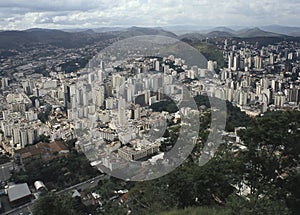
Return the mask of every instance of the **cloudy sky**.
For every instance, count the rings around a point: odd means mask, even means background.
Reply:
[[[25,29],[37,27],[42,28],[84,28],[122,26],[162,26],[185,25],[208,26],[260,26],[274,24],[293,26],[300,26],[300,17],[299,12],[300,4],[300,0],[116,0],[12,0],[0,0],[0,30],[13,29]]]

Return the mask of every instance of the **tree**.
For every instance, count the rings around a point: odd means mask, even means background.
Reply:
[[[35,215],[52,215],[57,214],[71,215],[75,215],[90,214],[94,212],[94,207],[88,207],[86,206],[82,203],[80,198],[72,198],[69,196],[65,195],[61,195],[59,196],[53,193],[45,193],[40,196],[40,198],[35,202],[34,206],[33,211]]]
[[[64,196],[59,196],[59,197],[52,193],[48,193],[43,196],[41,196],[39,200],[35,203],[34,208],[34,214],[39,215],[51,215],[55,214],[74,215],[80,214],[80,212],[76,210],[75,211],[76,205],[76,204],[75,200],[70,197]]]
[[[47,122],[52,111],[52,107],[49,105],[47,105],[46,108],[46,110],[42,112],[41,111],[38,115],[38,119],[42,122],[45,123]]]
[[[290,214],[288,209],[284,201],[283,200],[273,199],[266,197],[264,197],[256,201],[252,198],[250,198],[250,200],[233,195],[227,199],[227,203],[225,208],[230,211],[230,214],[235,215],[259,214],[263,215],[266,214],[283,215]]]
[[[49,135],[47,136],[44,134],[42,134],[39,136],[39,140],[45,143],[50,143],[50,136]]]
[[[276,112],[270,113],[262,117],[258,117],[246,130],[241,130],[239,134],[244,143],[247,147],[247,150],[238,154],[238,158],[243,161],[243,165],[240,169],[241,175],[241,181],[250,187],[250,197],[252,202],[260,202],[260,199],[279,199],[283,200],[287,203],[289,199],[299,200],[295,193],[291,192],[288,188],[290,178],[294,176],[297,171],[296,169],[299,165],[299,154],[300,150],[299,146],[300,132],[300,112],[294,111],[290,111],[286,112]]]
[[[123,207],[117,203],[115,202],[111,202],[112,201],[108,202],[108,203],[104,205],[104,211],[99,213],[99,214],[108,215],[125,215],[127,214],[127,210]]]

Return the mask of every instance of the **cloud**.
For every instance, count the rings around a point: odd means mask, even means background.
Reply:
[[[103,5],[101,1],[93,0],[89,0],[88,2],[83,0],[66,0],[62,1],[58,0],[50,0],[52,1],[46,0],[33,1],[21,0],[14,0],[6,1],[6,0],[0,2],[0,8],[16,8],[27,9],[31,11],[31,12],[52,11],[66,11],[81,10],[86,11],[94,8]]]
[[[272,24],[300,25],[300,19],[297,9],[300,5],[298,0],[285,1],[281,0],[274,1],[270,0],[254,0],[250,1],[240,0],[218,0],[214,1],[202,0],[166,0],[162,1],[158,0],[82,0],[46,0],[34,1],[20,0],[0,1],[0,29],[22,29],[34,27],[55,28],[117,26],[133,26],[131,25],[146,26],[185,25],[214,26],[231,25],[258,26]]]

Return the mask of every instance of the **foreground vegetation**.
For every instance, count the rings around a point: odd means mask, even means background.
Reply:
[[[296,214],[300,210],[299,206],[300,194],[296,187],[298,187],[300,175],[297,169],[299,165],[300,112],[274,112],[258,118],[249,125],[247,130],[241,131],[240,135],[247,149],[243,151],[233,153],[234,145],[223,145],[215,157],[202,167],[198,166],[192,159],[188,159],[184,164],[168,175],[153,181],[143,182],[138,182],[130,192],[130,205],[134,214],[157,214],[163,211],[171,211],[162,214],[254,214]],[[237,190],[232,185],[240,185],[243,183],[249,187],[249,195],[242,197],[236,195]],[[175,208],[180,209],[172,212]]]

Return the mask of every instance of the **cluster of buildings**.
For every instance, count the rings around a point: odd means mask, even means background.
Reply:
[[[47,95],[49,87],[49,83],[46,88],[43,84],[44,78],[34,80],[32,79],[25,80],[20,84],[11,84],[1,91],[0,97],[2,102],[0,120],[0,139],[1,145],[5,151],[6,151],[13,156],[15,151],[34,144],[43,139],[42,136],[48,136],[50,141],[53,141],[59,139],[69,140],[73,138],[72,131],[72,127],[68,121],[66,121],[66,114],[59,108],[63,108],[63,106],[55,103],[51,97]],[[52,84],[53,89],[58,85]],[[41,89],[34,92],[33,89]]]
[[[38,114],[36,110],[32,109],[32,102],[26,94],[22,92],[18,92],[14,93],[10,93],[2,95],[2,117],[0,117],[0,128],[2,132],[0,134],[0,141],[3,148],[8,152],[13,155],[15,149],[20,149],[33,144],[39,140],[39,136],[43,134],[47,131],[46,125],[41,122],[38,118]]]
[[[227,63],[226,68],[218,68],[217,62],[209,60],[205,69],[195,65],[186,65],[185,60],[171,55],[163,58],[159,57],[133,57],[124,62],[105,61],[99,58],[90,62],[86,68],[69,73],[64,73],[59,66],[50,71],[48,77],[35,73],[28,72],[22,67],[25,72],[16,73],[11,77],[0,77],[0,99],[1,103],[0,112],[0,143],[4,149],[12,155],[16,151],[39,142],[43,135],[53,141],[58,139],[69,140],[78,138],[76,145],[77,149],[85,152],[92,162],[100,164],[109,169],[114,169],[122,167],[122,162],[142,160],[160,154],[161,133],[166,126],[166,120],[175,119],[179,121],[181,115],[188,115],[191,110],[187,109],[181,109],[175,114],[164,112],[155,112],[149,107],[156,103],[170,98],[177,102],[184,99],[183,87],[187,87],[193,96],[200,94],[227,100],[238,106],[249,115],[254,116],[262,114],[269,110],[288,109],[299,109],[300,95],[299,79],[300,69],[300,48],[298,43],[287,41],[262,47],[244,41],[240,42],[232,39],[225,39],[219,46]],[[176,80],[185,84],[179,85]]]
[[[174,81],[177,75],[176,71],[169,68],[168,64],[163,64],[161,59],[144,57],[146,58],[131,59],[117,66],[123,71],[117,72],[112,62],[104,66],[102,59],[99,63],[98,69],[85,74],[79,77],[75,77],[77,81],[71,79],[67,85],[66,98],[69,98],[65,103],[68,109],[68,116],[74,123],[75,132],[78,136],[77,149],[85,152],[88,158],[98,165],[102,164],[104,168],[112,170],[124,167],[128,161],[139,161],[144,160],[144,163],[151,163],[146,159],[161,153],[160,149],[163,133],[167,125],[165,121],[169,118],[175,118],[175,114],[170,114],[167,112],[155,112],[150,108],[152,104],[165,100],[167,95],[178,102],[182,97],[182,86],[178,86]],[[189,110],[183,110],[188,114]]]
[[[238,105],[247,112],[257,114],[263,113],[269,110],[288,108],[293,108],[298,109],[300,100],[299,76],[300,68],[299,62],[300,56],[300,48],[298,42],[289,41],[285,41],[260,47],[258,45],[245,42],[238,42],[234,40],[225,40],[223,50],[224,58],[228,61],[228,66],[221,71],[219,78],[225,86],[221,92],[213,92],[219,97],[224,98]]]
[[[298,43],[292,41],[288,42],[286,41],[264,47],[260,47],[256,44],[252,44],[244,41],[240,42],[232,39],[227,39],[218,45],[219,49],[223,52],[224,59],[227,64],[224,68],[220,68],[217,73],[213,73],[214,78],[207,78],[210,71],[214,71],[217,67],[215,61],[208,61],[207,71],[193,66],[186,76],[192,79],[197,77],[201,80],[196,80],[189,84],[192,91],[200,94],[205,93],[210,96],[230,101],[238,106],[249,115],[256,116],[264,113],[269,110],[292,109],[299,109],[300,97],[300,89],[299,82],[300,66],[299,62],[300,58],[300,48]]]

